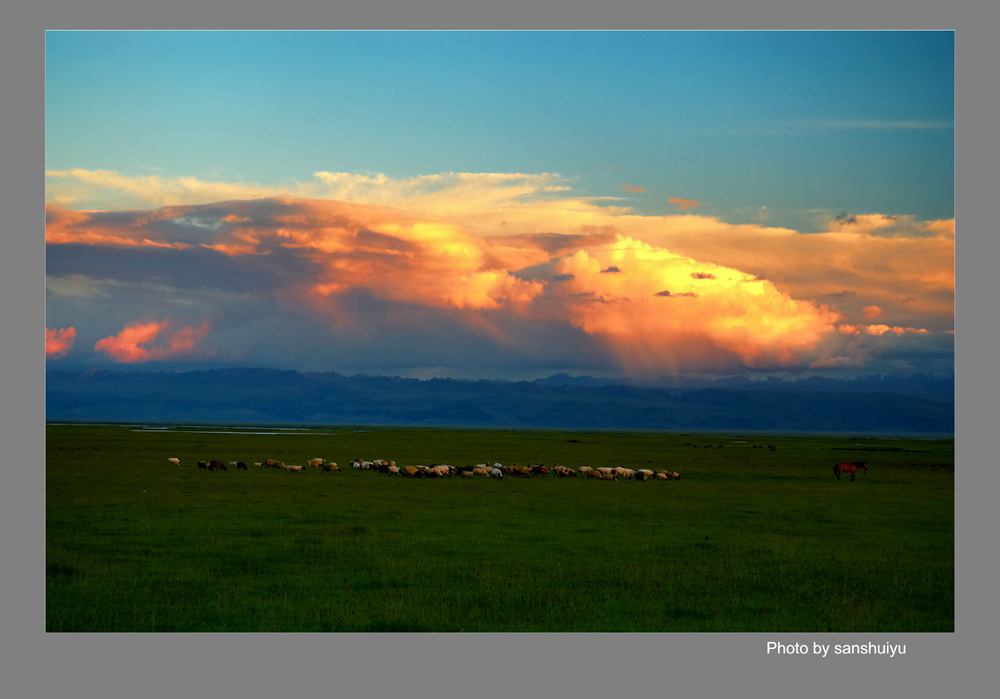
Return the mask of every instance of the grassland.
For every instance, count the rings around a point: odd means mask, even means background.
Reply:
[[[46,440],[46,629],[51,632],[937,632],[954,631],[954,440],[826,436],[683,434],[647,432],[578,432],[326,427],[300,431],[173,428],[149,431],[127,426],[48,425]],[[267,457],[299,464],[316,455],[346,465],[353,457],[394,459],[399,465],[491,462],[663,468],[681,472],[680,481],[617,482],[538,476],[527,479],[408,479],[361,471],[291,473],[253,467]],[[866,460],[872,469],[853,483],[833,477],[834,462]],[[249,471],[206,472],[194,463],[212,458],[250,463]]]

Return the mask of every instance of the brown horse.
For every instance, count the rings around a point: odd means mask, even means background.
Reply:
[[[868,467],[866,462],[842,462],[834,465],[834,472],[839,482],[841,473],[849,473],[852,483],[855,479],[855,475],[860,468],[867,472]]]

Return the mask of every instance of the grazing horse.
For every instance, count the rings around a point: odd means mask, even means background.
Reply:
[[[842,462],[834,465],[834,472],[839,482],[841,473],[849,473],[852,483],[855,479],[855,475],[860,468],[867,472],[868,467],[866,462]]]

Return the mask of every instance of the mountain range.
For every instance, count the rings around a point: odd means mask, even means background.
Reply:
[[[712,380],[664,378],[641,383],[563,374],[530,381],[505,381],[408,378],[250,368],[231,368],[186,371],[48,370],[46,374],[46,416],[49,421],[88,422],[395,425],[512,428],[712,430],[918,434],[954,434],[954,379],[919,375],[903,378],[874,376],[845,380],[816,377],[801,380],[733,378]]]

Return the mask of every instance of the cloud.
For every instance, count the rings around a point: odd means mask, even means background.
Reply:
[[[762,367],[794,364],[802,360],[823,335],[832,331],[839,315],[829,309],[787,297],[768,282],[761,282],[737,269],[717,266],[682,256],[623,235],[613,244],[572,254],[555,261],[553,270],[562,276],[573,275],[567,286],[572,294],[564,304],[570,322],[606,342],[629,370],[643,372],[686,366],[707,354],[716,365]],[[601,272],[613,264],[622,271],[611,276]],[[669,309],[656,304],[657,298],[670,297]],[[710,268],[711,279],[696,276],[698,271]]]
[[[828,216],[825,230],[811,234],[753,224],[733,225],[699,214],[639,216],[623,206],[575,196],[557,174],[445,173],[404,179],[326,172],[286,190],[259,188],[267,196],[196,201],[210,193],[250,194],[254,186],[159,181],[72,170],[49,176],[57,182],[76,182],[79,196],[113,203],[116,189],[159,206],[118,210],[76,210],[57,203],[63,190],[52,187],[46,229],[50,308],[80,327],[70,310],[114,319],[126,328],[96,348],[119,361],[149,361],[204,353],[198,344],[210,327],[199,316],[210,315],[214,346],[245,357],[282,355],[321,364],[324,357],[385,355],[382,366],[403,365],[414,338],[460,337],[478,353],[466,361],[488,364],[482,347],[493,346],[492,363],[514,350],[545,365],[543,348],[562,353],[563,365],[612,361],[604,373],[816,366],[861,366],[879,354],[860,349],[859,336],[884,339],[951,330],[954,310],[954,221],[919,221],[907,216],[883,214]],[[303,335],[277,341],[269,327]],[[574,340],[559,343],[546,338],[545,329]],[[135,322],[144,313],[174,321]],[[702,204],[676,198],[682,209]]]
[[[704,204],[696,201],[673,197],[668,199],[668,202],[675,204],[682,210],[694,209],[704,205]]]
[[[639,193],[645,191],[646,188],[641,186],[635,186],[624,183],[620,186],[625,190],[631,193]]]
[[[952,374],[954,370],[954,334],[950,331],[932,332],[924,328],[846,323],[837,325],[838,332],[827,336],[821,343],[821,350],[810,364],[810,368],[834,368],[908,374],[919,372],[931,374]]]
[[[168,329],[171,324],[167,321],[152,322],[128,325],[116,335],[101,339],[95,345],[95,350],[103,352],[116,361],[124,363],[133,363],[172,358],[189,352],[195,348],[196,342],[209,333],[210,327],[207,323],[197,328],[186,326],[167,333],[165,337],[166,344],[147,348],[143,346],[152,342],[164,331]]]
[[[46,328],[45,338],[46,344],[45,350],[47,357],[55,359],[66,356],[72,348],[76,334],[76,330],[73,326],[68,328],[52,329]]]
[[[930,331],[926,329],[907,327],[891,327],[884,324],[860,325],[840,324],[837,329],[840,333],[846,335],[853,335],[864,334],[880,336],[890,332],[894,333],[898,336],[908,333],[926,334]]]
[[[941,235],[954,237],[954,227],[945,221],[921,222],[911,216],[875,214],[851,215],[841,213],[829,221],[829,231],[884,237],[929,238]]]
[[[815,123],[818,128],[829,129],[860,130],[945,130],[954,128],[954,122],[950,120],[922,120],[912,119],[910,120],[832,120]]]

